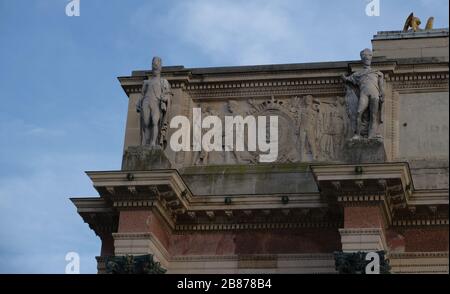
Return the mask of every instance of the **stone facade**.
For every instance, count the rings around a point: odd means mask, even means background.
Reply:
[[[192,119],[192,109],[199,106],[206,113],[220,116],[231,115],[279,116],[279,157],[274,163],[258,163],[256,151],[212,151],[206,156],[200,152],[172,151],[167,145],[160,149],[149,149],[141,144],[140,117],[136,110],[145,77],[152,71],[134,71],[131,76],[118,78],[129,99],[122,170],[87,173],[101,197],[94,198],[72,198],[78,212],[102,240],[101,255],[97,257],[99,274],[105,271],[104,256],[152,254],[168,273],[336,273],[334,252],[385,251],[393,273],[448,273],[448,130],[449,126],[448,65],[448,29],[436,29],[424,32],[380,32],[374,36],[372,68],[382,74],[384,82],[384,99],[380,129],[383,141],[350,141],[353,135],[346,97],[346,85],[340,77],[363,69],[360,61],[208,68],[163,67],[162,76],[169,82],[172,95],[168,120],[180,114]],[[175,130],[168,128],[166,136],[170,137]]]

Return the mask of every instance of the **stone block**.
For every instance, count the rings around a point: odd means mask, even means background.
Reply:
[[[382,140],[374,138],[361,138],[359,139],[351,139],[346,142],[345,147],[345,158],[346,162],[354,164],[357,163],[378,163],[385,162],[386,158],[386,154],[384,144]]]
[[[352,228],[350,229],[338,229],[341,235],[342,249],[343,252],[353,252],[364,251],[368,252],[373,251],[386,250],[387,247],[383,231],[381,228]]]
[[[129,171],[136,171],[160,169],[171,169],[173,165],[167,157],[162,149],[158,147],[138,146],[131,146],[124,151],[122,165],[122,170]]]

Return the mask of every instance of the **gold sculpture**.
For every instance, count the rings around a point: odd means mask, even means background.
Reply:
[[[426,24],[425,30],[429,30],[433,29],[434,17],[429,17],[429,18]]]
[[[413,32],[417,32],[417,31],[421,30],[420,27],[421,21],[418,17],[414,16],[413,12],[412,11],[411,13],[407,18],[405,22],[405,24],[403,28],[403,32],[407,32],[411,28]],[[425,30],[429,30],[433,29],[433,27],[434,17],[429,17],[426,24]]]

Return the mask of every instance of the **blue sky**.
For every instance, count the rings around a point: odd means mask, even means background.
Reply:
[[[116,77],[130,74],[132,70],[150,68],[151,58],[155,55],[161,56],[165,65],[183,65],[187,67],[196,67],[309,62],[358,59],[359,50],[370,46],[370,40],[377,31],[402,29],[406,16],[413,10],[424,22],[430,16],[435,16],[435,27],[448,27],[448,0],[380,0],[381,15],[377,17],[365,16],[366,0],[314,1],[288,0],[284,1],[248,0],[244,1],[184,0],[180,1],[108,0],[80,0],[81,15],[77,17],[66,17],[65,7],[69,0],[0,0],[0,273],[64,273],[66,262],[64,258],[67,252],[76,250],[81,256],[81,273],[96,273],[95,257],[100,252],[100,241],[78,215],[68,197],[97,195],[84,171],[89,170],[115,170],[120,168],[127,106],[127,98],[121,89]]]

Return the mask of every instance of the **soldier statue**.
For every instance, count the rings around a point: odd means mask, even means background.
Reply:
[[[364,68],[348,76],[342,75],[342,79],[346,82],[346,98],[348,114],[351,122],[354,133],[353,139],[359,139],[362,137],[366,137],[370,139],[382,139],[382,136],[379,132],[379,127],[382,122],[382,108],[384,100],[384,80],[383,73],[371,68],[372,55],[372,51],[366,48],[360,52],[360,55]]]
[[[145,80],[142,87],[141,97],[136,106],[137,113],[140,113],[140,123],[141,145],[154,148],[158,146],[164,148],[165,142],[165,135],[168,127],[167,116],[172,95],[169,82],[161,76],[162,60],[158,57],[154,57],[152,61],[152,76]]]

